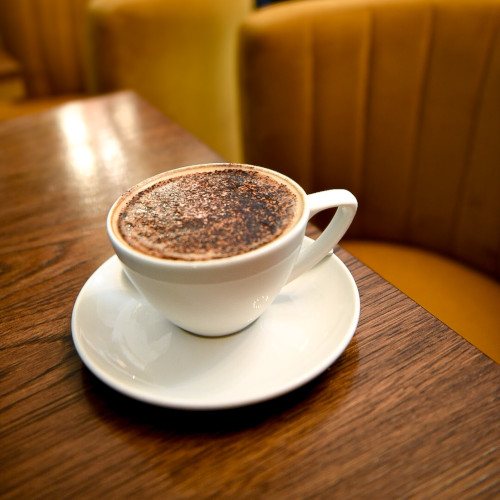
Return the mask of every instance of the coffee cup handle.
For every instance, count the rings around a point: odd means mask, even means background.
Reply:
[[[302,248],[288,281],[289,283],[303,273],[309,270],[324,258],[337,244],[346,232],[353,220],[357,209],[358,204],[356,199],[353,194],[346,190],[340,189],[334,189],[311,194],[307,196],[310,213],[308,220],[318,213],[324,210],[337,207],[337,209],[331,221],[319,237],[308,247]]]

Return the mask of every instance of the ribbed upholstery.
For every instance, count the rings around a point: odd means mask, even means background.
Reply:
[[[85,81],[83,71],[83,61],[82,46],[84,11],[87,0],[0,0],[0,29],[5,46],[21,65],[25,82],[27,97],[43,97],[55,95],[84,93]]]
[[[349,237],[381,239],[423,246],[457,258],[500,279],[500,2],[496,0],[320,0],[279,5],[262,9],[249,17],[242,30],[241,70],[244,160],[268,166],[289,174],[310,190],[338,187],[350,189],[357,196],[360,208]]]
[[[500,298],[500,72],[500,0],[313,0],[284,3],[262,9],[248,17],[240,32],[240,88],[244,161],[276,169],[293,177],[310,192],[330,188],[348,188],[358,197],[359,207],[355,222],[344,240],[344,246],[500,363],[500,308],[494,305]]]

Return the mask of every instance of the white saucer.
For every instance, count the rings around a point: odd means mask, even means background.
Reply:
[[[117,257],[110,258],[91,276],[82,289],[75,303],[72,318],[72,334],[77,351],[88,368],[105,383],[128,396],[153,404],[182,409],[215,409],[230,408],[263,401],[281,395],[306,383],[321,373],[339,357],[351,340],[359,318],[360,304],[358,291],[353,278],[343,263],[334,255],[329,255],[320,264],[285,287],[272,305],[256,322],[237,334],[218,338],[205,338],[185,332],[163,318],[139,297],[123,272]]]

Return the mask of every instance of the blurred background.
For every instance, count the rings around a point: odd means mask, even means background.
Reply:
[[[125,88],[134,89],[155,106],[231,160],[239,160],[240,148],[237,130],[236,73],[237,28],[248,13],[269,1],[243,0],[0,0],[0,120],[34,112],[75,98]]]

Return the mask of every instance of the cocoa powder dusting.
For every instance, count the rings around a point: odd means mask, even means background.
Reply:
[[[233,256],[255,249],[277,238],[294,220],[297,207],[297,195],[286,185],[260,172],[235,168],[188,173],[178,176],[164,179],[134,195],[121,210],[118,222],[120,232],[129,245],[138,250],[156,257],[187,260],[203,260]]]

